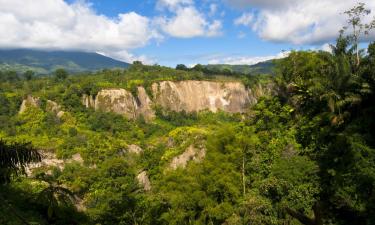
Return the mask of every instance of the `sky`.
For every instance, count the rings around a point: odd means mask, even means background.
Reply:
[[[180,63],[189,66],[197,64],[252,64],[269,59],[283,57],[289,50],[328,50],[329,43],[333,43],[339,31],[346,23],[346,17],[343,12],[353,7],[357,1],[348,0],[184,0],[0,0],[0,49],[28,48],[46,50],[73,50],[95,52],[120,60],[128,62],[139,60],[147,64],[158,64],[173,67]],[[371,9],[375,12],[375,0],[361,0]],[[371,33],[367,40],[375,40],[375,34]]]

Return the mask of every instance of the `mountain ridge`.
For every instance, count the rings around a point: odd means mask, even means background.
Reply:
[[[31,70],[38,74],[47,74],[51,73],[55,70],[61,68],[66,70],[71,73],[91,72],[103,69],[126,68],[131,64],[117,60],[111,58],[97,53],[74,51],[60,51],[56,50],[52,51],[37,50],[31,49],[0,49],[0,70],[13,70],[17,72],[22,73],[28,70]]]

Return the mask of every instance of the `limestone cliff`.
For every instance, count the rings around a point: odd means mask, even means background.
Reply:
[[[201,81],[184,81],[178,82],[164,81],[159,83],[154,83],[152,87],[155,103],[167,109],[179,112],[179,111],[194,112],[205,110],[209,110],[215,112],[221,110],[234,113],[239,112],[244,112],[247,106],[249,106],[250,100],[247,91],[242,83],[238,82],[223,82]]]
[[[152,120],[155,116],[154,110],[152,108],[152,101],[148,95],[143,87],[137,87],[137,96],[133,96],[131,92],[121,88],[115,89],[104,89],[99,92],[95,98],[92,96],[87,95],[83,95],[82,99],[82,103],[88,108],[93,108],[96,110],[107,112],[113,112],[124,116],[130,119],[135,119],[141,116],[143,116],[146,121]]]
[[[137,103],[135,99],[131,93],[124,89],[105,89],[100,91],[97,95],[95,99],[95,110],[98,110],[106,112],[112,112],[126,116],[127,118],[134,119],[137,117],[137,107],[138,109]]]
[[[143,88],[145,87],[138,87],[137,90],[137,97],[138,109],[137,114],[138,116],[142,115],[146,121],[149,121],[155,118],[155,113],[152,107],[153,102],[152,101],[146,92],[147,91]]]
[[[153,109],[154,105],[160,106],[164,109],[180,112],[180,111],[195,112],[206,110],[216,112],[220,110],[232,113],[242,113],[250,106],[256,103],[259,97],[269,94],[271,87],[259,85],[250,90],[246,89],[244,85],[240,82],[195,81],[182,81],[178,82],[168,81],[164,81],[152,84],[152,98],[146,93],[145,89],[141,86],[137,88],[137,96],[133,96],[131,92],[121,88],[113,89],[103,89],[95,97],[86,95],[83,95],[82,102],[85,106],[106,112],[114,112],[125,116],[130,119],[134,119],[143,116],[147,122],[155,118],[155,113]]]

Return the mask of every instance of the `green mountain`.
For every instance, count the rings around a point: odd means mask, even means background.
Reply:
[[[223,71],[228,70],[232,72],[244,74],[250,74],[254,75],[263,74],[272,74],[275,67],[275,60],[269,60],[267,61],[262,62],[252,65],[238,65],[218,64],[210,64],[205,66],[207,69],[212,70]]]
[[[62,68],[72,73],[95,71],[103,69],[120,68],[125,68],[129,66],[129,64],[124,62],[113,59],[96,53],[92,53],[72,51],[46,51],[23,49],[17,49],[15,50],[0,50],[0,70],[13,70],[22,73],[28,70],[32,70],[38,74],[48,74],[59,68]]]

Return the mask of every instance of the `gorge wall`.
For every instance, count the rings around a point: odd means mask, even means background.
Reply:
[[[222,111],[233,113],[242,113],[250,106],[256,103],[259,97],[270,94],[272,88],[259,85],[251,89],[246,89],[244,85],[240,82],[197,81],[190,80],[177,82],[169,81],[164,81],[152,84],[151,89],[152,99],[147,93],[143,86],[137,87],[136,97],[130,92],[124,89],[119,88],[113,89],[103,89],[95,96],[83,95],[82,102],[85,106],[106,112],[114,112],[125,116],[130,119],[134,119],[143,116],[147,121],[151,120],[155,117],[155,113],[153,109],[154,105],[160,106],[164,109],[178,112],[182,111],[191,112],[196,112],[204,110],[208,110],[213,112]]]

